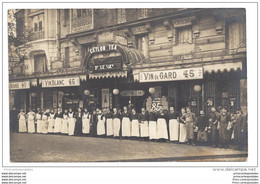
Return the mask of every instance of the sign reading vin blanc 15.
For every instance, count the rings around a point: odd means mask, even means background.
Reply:
[[[203,68],[201,67],[197,67],[199,68],[192,68],[178,69],[172,70],[156,71],[144,72],[140,72],[139,75],[140,82],[156,82],[165,81],[184,80],[203,79]]]
[[[79,86],[80,84],[79,77],[71,77],[69,78],[62,78],[50,79],[46,79],[42,80],[42,86],[43,88],[52,87],[57,87],[74,86]]]

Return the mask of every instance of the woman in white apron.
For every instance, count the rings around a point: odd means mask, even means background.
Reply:
[[[54,133],[55,119],[55,114],[53,109],[52,109],[49,115],[49,121],[48,119],[49,123],[48,128],[48,133]]]
[[[122,137],[124,137],[129,138],[131,135],[131,128],[130,117],[129,119],[130,115],[126,106],[123,107],[122,120]]]
[[[97,116],[98,121],[97,124],[97,135],[100,136],[104,136],[105,134],[105,118],[104,114],[103,114],[101,109],[99,109]]]
[[[149,139],[152,140],[156,140],[158,139],[157,134],[157,118],[156,114],[152,108],[151,111],[149,115]]]
[[[69,120],[68,111],[66,108],[63,114],[62,124],[61,133],[64,134],[68,134],[69,133],[68,128],[68,118]]]
[[[121,117],[116,108],[114,108],[113,111],[113,130],[114,136],[115,138],[119,138],[120,135],[121,121],[120,119]]]
[[[168,140],[168,132],[167,128],[166,115],[161,108],[159,115],[158,113],[157,126],[157,133],[158,139],[162,141],[163,139],[164,141]]]
[[[82,117],[82,133],[88,135],[89,135],[90,131],[90,120],[91,116],[86,107],[85,109],[84,107],[84,111]]]
[[[179,121],[179,115],[178,113],[174,111],[174,107],[170,107],[170,112],[168,113],[169,125],[169,131],[170,141],[177,142],[179,138],[179,124],[178,119]]]
[[[145,109],[146,108],[142,108],[141,111],[140,115],[139,113],[140,130],[140,136],[142,139],[143,140],[148,140],[149,138],[149,126],[148,121],[149,117],[148,119],[148,114]]]
[[[186,143],[187,141],[187,135],[185,121],[185,115],[186,113],[185,108],[182,108],[181,111],[180,119],[179,124],[180,122],[180,127],[179,142],[182,143]]]
[[[58,111],[55,115],[55,122],[54,129],[54,133],[58,134],[61,133],[62,121],[63,116],[61,108],[58,108]]]
[[[48,110],[45,110],[42,116],[42,118],[41,129],[43,134],[47,134],[48,132],[48,116],[49,118]]]
[[[131,117],[131,137],[134,137],[132,138],[137,139],[139,137],[140,137],[139,125],[138,114],[137,114],[135,109],[133,107]]]
[[[42,123],[42,113],[40,109],[38,107],[37,110],[36,119],[37,133],[42,133],[42,127],[41,129]]]
[[[30,112],[27,113],[28,121],[28,133],[35,133],[35,114],[31,108]]]
[[[106,118],[106,135],[109,136],[113,136],[113,113],[109,111],[111,110],[109,109],[108,107],[107,112],[105,116]]]
[[[18,113],[19,125],[19,132],[27,132],[26,121],[26,115],[23,109],[21,109],[19,115]]]
[[[76,120],[74,117],[74,113],[70,107],[69,111],[68,116],[69,114],[69,121],[68,119],[69,127],[69,134],[67,135],[74,135],[75,128],[75,124]]]

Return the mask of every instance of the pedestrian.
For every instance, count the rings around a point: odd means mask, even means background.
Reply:
[[[91,115],[87,108],[84,108],[84,111],[82,117],[82,133],[86,135],[89,135],[90,133],[90,121]]]
[[[121,119],[121,116],[118,112],[117,108],[114,108],[113,111],[113,130],[114,136],[115,138],[119,138],[120,136],[121,122],[120,117]]]
[[[75,126],[75,128],[74,135],[79,136],[83,135],[82,134],[82,109],[80,108],[78,108],[78,110],[75,114],[76,121]]]
[[[35,133],[35,112],[34,114],[33,109],[29,109],[31,110],[27,113],[28,124],[27,122],[28,128],[28,133]]]
[[[131,122],[131,137],[135,139],[138,139],[136,138],[140,137],[139,122],[138,118],[138,114],[136,112],[135,108],[132,108],[132,112],[130,116]]]
[[[108,107],[107,112],[105,116],[106,120],[106,135],[109,136],[113,136],[113,114],[110,110]]]
[[[219,139],[220,147],[228,148],[229,143],[230,139],[230,129],[231,117],[229,113],[228,114],[226,108],[223,107],[221,111],[221,113],[219,119]]]
[[[48,129],[48,133],[54,133],[55,123],[55,118],[56,112],[55,114],[54,109],[51,109],[49,116],[48,122],[49,120]]]
[[[44,109],[42,116],[41,129],[43,134],[47,134],[48,132],[48,121],[49,113],[49,109]]]
[[[194,130],[196,118],[194,113],[192,113],[190,107],[187,107],[186,110],[185,118],[186,130],[187,134],[188,144],[193,145],[195,145],[194,140]]]
[[[27,132],[26,119],[26,112],[25,114],[24,109],[20,109],[20,113],[18,114],[19,126],[19,132],[23,132],[21,133]]]
[[[209,121],[207,120],[209,120],[207,116],[205,116],[205,114],[203,110],[200,110],[200,116],[197,118],[196,125],[198,128],[197,140],[198,142],[199,143],[203,145],[207,145],[206,144],[208,140],[207,130],[209,125]]]
[[[219,118],[220,114],[217,112],[215,107],[211,107],[211,111],[209,121],[210,125],[209,125],[211,133],[211,141],[212,147],[217,147],[218,145],[219,136],[218,123]]]
[[[93,111],[92,116],[90,120],[90,132],[91,136],[95,137],[96,135],[97,137],[97,121],[98,123],[97,115],[98,110],[99,111],[98,107],[97,109]]]
[[[69,132],[68,126],[68,122],[69,118],[68,111],[69,110],[65,109],[63,115],[62,122],[61,133],[67,135]]]
[[[103,137],[104,137],[106,132],[105,131],[105,119],[106,121],[104,113],[105,112],[103,108],[103,113],[101,109],[99,109],[99,111],[97,113],[97,121],[98,119],[97,124],[97,135]]]
[[[69,108],[69,112],[68,115],[69,117],[68,122],[69,126],[67,127],[69,127],[69,131],[68,135],[72,136],[73,134],[74,136],[75,126],[76,121],[74,111],[73,113],[72,108]]]
[[[59,108],[57,109],[57,113],[55,113],[55,120],[54,133],[59,134],[61,133],[62,123],[63,113],[62,115],[62,110],[63,109]]]
[[[19,113],[15,107],[14,106],[10,112],[10,124],[11,132],[18,132],[18,119],[17,117]]]
[[[246,128],[245,129],[246,121],[245,116],[243,115],[241,110],[237,110],[237,113],[235,118],[234,127],[234,141],[236,148],[236,149],[241,150],[245,149],[244,148],[244,147],[246,140],[245,132]]]
[[[187,141],[187,130],[185,122],[186,120],[186,112],[185,108],[181,108],[180,118],[179,123],[180,123],[180,127],[179,142],[182,143],[186,143]]]
[[[178,111],[177,113],[174,109],[174,107],[170,107],[170,112],[168,114],[169,124],[168,122],[169,126],[169,131],[170,141],[177,142],[178,142],[179,136],[179,116]]]
[[[153,141],[157,140],[158,139],[157,134],[157,118],[155,110],[151,108],[151,111],[149,115],[149,139]]]
[[[141,108],[141,113],[139,114],[140,130],[140,135],[141,139],[146,141],[149,140],[149,125],[148,123],[149,119],[149,115],[145,108],[143,108],[145,107]]]
[[[37,107],[36,120],[36,127],[37,133],[42,133],[42,112],[39,107],[38,109]]]
[[[157,116],[157,134],[159,141],[167,141],[168,139],[167,120],[166,122],[167,117],[166,112],[161,108]]]
[[[130,112],[129,114],[128,110],[126,106],[123,107],[122,118],[122,137],[129,138],[131,135],[131,129],[130,116]]]

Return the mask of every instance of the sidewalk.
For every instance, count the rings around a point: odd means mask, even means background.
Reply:
[[[246,161],[247,157],[247,152],[229,149],[205,147],[206,146],[194,146],[181,144],[165,143],[151,142],[105,138],[81,137],[57,135],[27,134],[19,133],[12,133],[10,140],[10,148],[11,152],[10,156],[12,162],[90,162],[119,161],[123,162],[136,161],[183,161],[214,161],[212,160],[221,161]]]

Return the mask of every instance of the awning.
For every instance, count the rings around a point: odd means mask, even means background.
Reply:
[[[111,72],[107,72],[99,73],[95,73],[89,74],[89,79],[93,79],[106,78],[116,78],[116,77],[118,78],[123,77],[127,77],[127,71],[115,71]]]
[[[242,69],[242,60],[241,62],[237,62],[223,63],[218,64],[206,65],[202,68],[204,68],[204,73],[210,73],[208,74],[215,72],[215,73],[219,72],[223,72],[225,71],[230,72],[231,70],[236,71],[240,69],[241,71]]]

